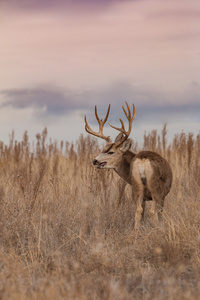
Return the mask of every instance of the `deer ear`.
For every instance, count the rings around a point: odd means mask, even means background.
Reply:
[[[117,143],[121,141],[123,137],[123,134],[121,133],[119,133],[115,139],[114,143]]]
[[[126,142],[125,140],[120,149],[122,153],[123,153],[127,152],[130,148],[132,144],[132,140],[131,139],[127,139]]]

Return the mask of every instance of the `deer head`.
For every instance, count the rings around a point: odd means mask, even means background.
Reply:
[[[119,119],[121,123],[121,128],[118,128],[108,123],[111,127],[119,131],[120,132],[113,143],[109,136],[104,136],[103,131],[103,127],[107,120],[109,115],[110,110],[110,106],[109,104],[106,116],[104,120],[99,118],[97,112],[97,108],[95,105],[95,115],[97,120],[99,124],[99,132],[97,133],[92,130],[88,124],[87,120],[85,115],[85,129],[88,133],[101,138],[107,142],[106,145],[100,154],[93,160],[93,164],[97,166],[97,168],[102,169],[113,169],[117,170],[121,163],[123,155],[130,149],[131,145],[131,139],[128,138],[131,132],[132,125],[135,115],[135,108],[133,103],[133,114],[131,117],[131,111],[126,101],[127,111],[125,109],[123,105],[122,108],[129,123],[128,129],[126,132],[124,124],[121,118]]]

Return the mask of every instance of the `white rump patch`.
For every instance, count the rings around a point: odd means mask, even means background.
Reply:
[[[145,179],[145,165],[141,160],[138,165],[139,169],[139,171],[141,178]]]
[[[133,165],[132,176],[137,180],[141,181],[141,179],[146,179],[147,181],[147,183],[150,179],[153,173],[153,172],[149,159],[136,159]]]

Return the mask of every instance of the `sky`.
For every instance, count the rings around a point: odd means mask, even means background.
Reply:
[[[81,134],[87,135],[84,128],[84,116],[87,115],[88,122],[94,131],[99,131],[94,113],[94,106],[97,105],[100,118],[104,118],[109,103],[112,105],[108,121],[115,126],[120,127],[119,117],[127,124],[122,108],[126,100],[131,107],[133,102],[137,110],[130,137],[141,145],[144,133],[156,129],[161,132],[164,123],[167,123],[169,141],[176,133],[187,132],[192,132],[196,135],[200,130],[200,0],[0,0],[0,139],[8,144],[11,131],[15,130],[15,139],[21,140],[26,129],[28,132],[30,141],[35,140],[35,135],[47,126],[48,132],[48,137],[53,140],[76,141]],[[118,133],[107,125],[104,129],[104,133],[114,138]]]

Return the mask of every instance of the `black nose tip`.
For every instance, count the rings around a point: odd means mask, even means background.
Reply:
[[[95,158],[93,161],[94,166],[95,165],[97,164],[97,160]]]

